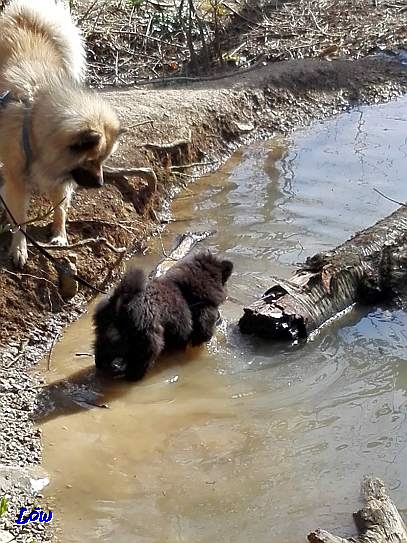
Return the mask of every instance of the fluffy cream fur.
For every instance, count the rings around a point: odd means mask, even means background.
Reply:
[[[54,243],[67,244],[65,225],[66,215],[75,181],[83,186],[99,186],[103,183],[102,164],[114,149],[120,130],[120,125],[116,114],[110,106],[98,96],[82,87],[86,66],[82,37],[66,9],[52,0],[12,0],[0,18],[0,92],[10,91],[11,100],[0,109],[0,159],[3,163],[4,186],[1,193],[19,225],[27,220],[27,211],[32,190],[36,188],[48,195],[55,209],[52,228]],[[16,266],[23,267],[27,259],[27,249],[25,237],[18,231],[13,236],[10,252]],[[24,122],[28,133],[32,156],[29,172],[26,169],[26,154],[21,143]]]
[[[82,36],[79,29],[73,22],[69,12],[61,2],[57,3],[53,0],[14,0],[4,10],[2,16],[2,47],[10,47],[9,57],[15,54],[21,44],[15,41],[16,29],[25,34],[21,22],[27,25],[28,31],[23,39],[24,44],[29,47],[31,40],[26,38],[30,36],[30,30],[37,29],[42,31],[44,38],[50,41],[58,55],[65,64],[65,70],[78,82],[82,82],[85,76],[86,68],[86,58]],[[37,45],[37,37],[34,44]]]

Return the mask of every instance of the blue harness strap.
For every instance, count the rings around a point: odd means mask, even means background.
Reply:
[[[28,174],[32,163],[32,151],[30,143],[29,133],[30,123],[30,109],[29,105],[25,103],[25,107],[24,114],[22,132],[22,146],[25,156],[26,161],[25,164],[25,173]],[[11,92],[7,90],[0,95],[0,108],[4,108],[9,102],[12,98]]]
[[[22,131],[22,145],[24,152],[26,160],[25,165],[25,174],[29,174],[32,161],[32,151],[30,143],[29,133],[30,123],[30,108],[26,105],[24,112],[23,126]]]
[[[4,107],[9,101],[11,98],[11,92],[8,90],[7,90],[0,95],[0,107]]]

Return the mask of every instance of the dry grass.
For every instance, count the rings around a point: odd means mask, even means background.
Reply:
[[[212,42],[214,33],[213,17],[203,0],[196,8],[196,13],[190,14],[190,5],[196,5],[188,0],[166,0],[162,3],[144,1],[138,6],[133,5],[130,0],[86,0],[73,5],[73,11],[86,36],[89,52],[90,83],[96,86],[117,85],[131,85],[138,81],[184,73],[191,58],[191,48],[199,53],[203,44]],[[224,15],[223,22],[228,19]]]
[[[264,54],[268,60],[278,60],[309,57],[343,57],[357,58],[383,50],[389,50],[407,44],[407,6],[405,0],[386,2],[367,0],[309,0],[285,2],[280,8],[267,10],[267,15],[261,18],[258,25],[247,25],[245,44],[241,50],[241,54],[246,54],[250,58],[255,50],[256,55]]]
[[[407,46],[407,0],[163,0],[64,0],[71,8],[84,32],[88,45],[89,83],[96,87],[129,85],[158,78],[189,74],[206,74],[226,69],[247,68],[260,59],[271,61],[310,57],[331,58],[339,57],[354,58]],[[196,65],[191,67],[191,59]]]

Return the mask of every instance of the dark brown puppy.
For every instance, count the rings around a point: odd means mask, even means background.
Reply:
[[[140,380],[164,349],[185,348],[188,344],[198,345],[211,339],[218,316],[218,307],[226,300],[226,291],[225,284],[232,272],[233,265],[230,261],[221,259],[208,252],[202,252],[183,259],[175,265],[163,276],[147,281],[143,271],[135,268],[127,272],[120,283],[109,296],[100,302],[96,309],[93,317],[96,335],[95,348],[95,365],[116,377],[123,376],[129,380]]]

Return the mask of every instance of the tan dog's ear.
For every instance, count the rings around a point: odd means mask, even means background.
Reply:
[[[94,130],[83,130],[77,134],[73,142],[70,146],[71,150],[77,153],[85,152],[92,149],[97,146],[100,141],[101,137],[100,133]]]

